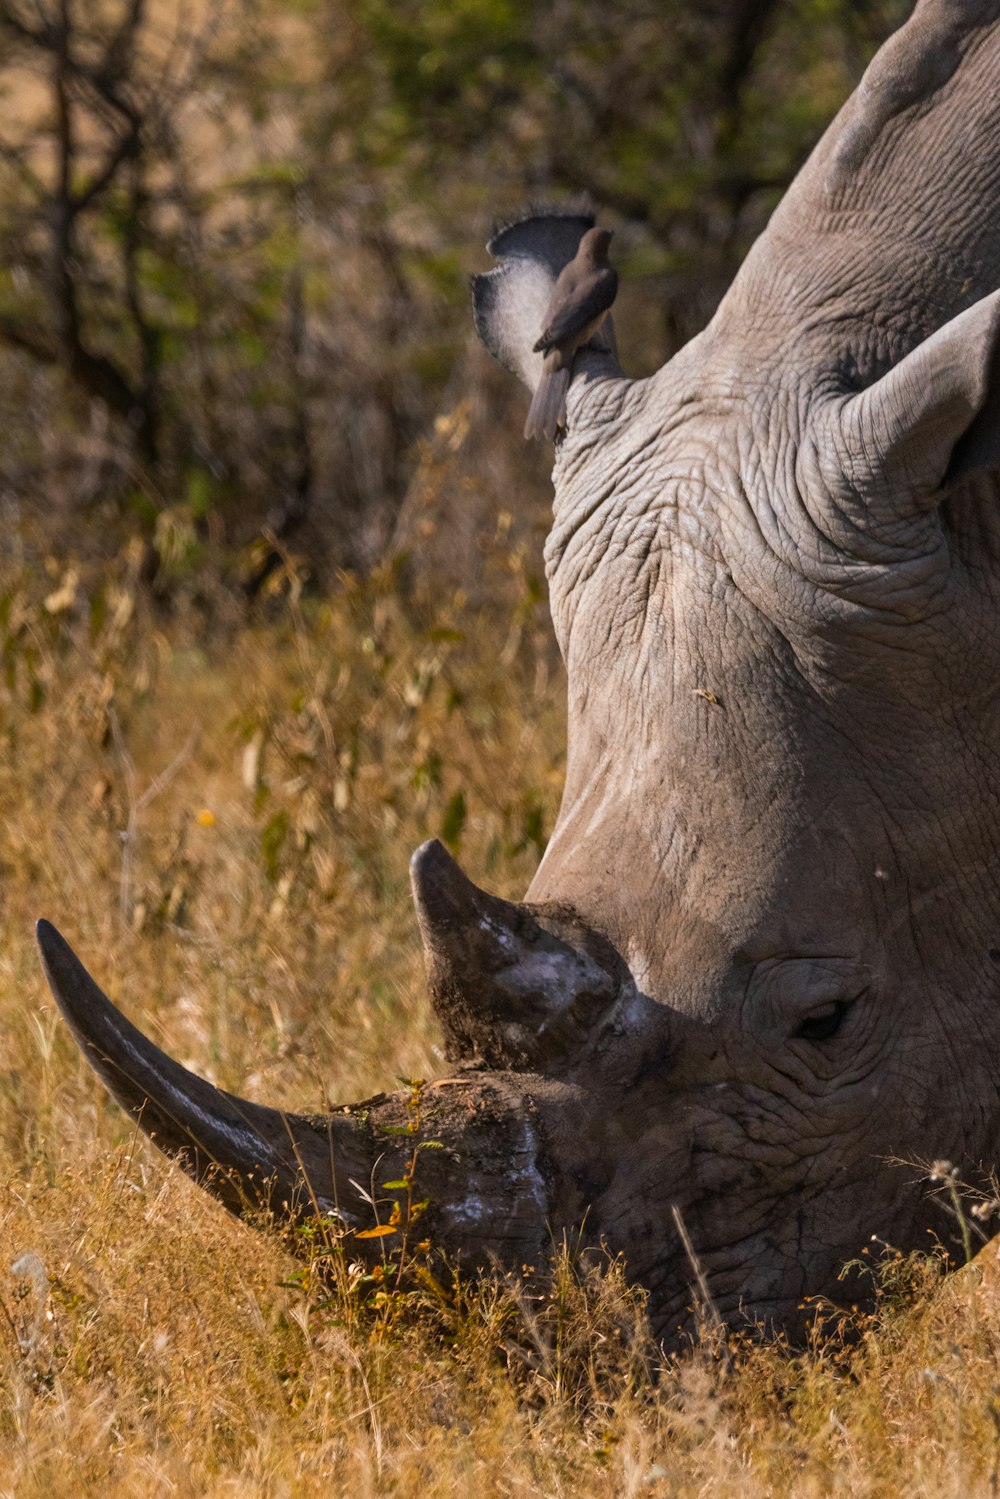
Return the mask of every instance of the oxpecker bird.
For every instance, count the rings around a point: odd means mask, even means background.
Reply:
[[[553,440],[558,429],[565,425],[566,399],[575,355],[600,329],[615,299],[618,285],[618,273],[608,260],[608,248],[613,235],[612,231],[595,227],[583,234],[575,258],[565,266],[557,278],[546,313],[543,330],[533,350],[544,354],[543,373],[533,396],[524,431],[528,440],[539,435]]]

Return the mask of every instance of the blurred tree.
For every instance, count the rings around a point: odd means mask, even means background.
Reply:
[[[139,524],[153,540],[161,583],[189,573],[206,541],[227,553],[265,531],[273,537],[244,578],[253,590],[266,578],[286,540],[318,562],[371,566],[394,535],[407,494],[426,504],[430,462],[440,503],[495,517],[518,491],[530,512],[544,504],[543,459],[519,445],[521,395],[512,382],[495,381],[469,340],[465,273],[482,264],[481,240],[491,221],[533,202],[585,193],[615,224],[624,279],[620,337],[633,372],[649,371],[703,325],[787,181],[881,39],[903,18],[905,0],[497,0],[254,0],[211,10],[204,0],[0,0],[0,408],[9,438],[0,460],[0,502],[36,516],[42,537],[97,506],[95,547]],[[481,420],[484,381],[496,421]],[[444,439],[424,443],[442,413]],[[472,405],[455,420],[456,400],[472,393]]]
[[[388,85],[381,109],[365,125],[379,137],[381,158],[405,161],[407,192],[430,201],[465,168],[475,209],[481,214],[485,184],[500,212],[578,192],[618,215],[626,234],[630,276],[644,281],[662,313],[661,344],[645,352],[656,363],[703,326],[779,196],[880,42],[906,17],[910,0],[617,0],[556,0],[543,6],[490,0],[356,0]]]
[[[45,104],[44,117],[0,140],[0,155],[21,186],[15,209],[2,222],[4,262],[18,296],[8,295],[0,313],[0,337],[46,363],[59,364],[88,397],[100,401],[132,428],[139,451],[152,464],[158,455],[160,344],[145,310],[137,265],[144,239],[148,153],[166,101],[166,90],[148,91],[136,62],[136,43],[144,22],[145,0],[132,0],[115,24],[98,30],[79,21],[68,0],[60,0],[49,9],[0,0],[0,40],[6,44],[7,73],[19,73],[23,100],[33,81]],[[131,366],[101,346],[95,327],[103,318],[127,325],[136,346]],[[117,261],[117,285],[109,285],[112,259]]]

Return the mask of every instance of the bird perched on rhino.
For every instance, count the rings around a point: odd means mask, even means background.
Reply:
[[[533,396],[524,431],[529,440],[539,435],[553,440],[558,429],[565,425],[566,401],[575,355],[600,329],[615,299],[619,275],[608,259],[608,248],[614,232],[594,226],[582,235],[576,255],[561,271],[555,283],[545,316],[543,331],[534,346],[534,352],[544,354],[542,375]]]

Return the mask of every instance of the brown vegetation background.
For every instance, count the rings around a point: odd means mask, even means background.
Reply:
[[[255,1233],[231,1221],[135,1135],[71,1043],[44,990],[30,934],[35,916],[56,920],[121,1005],[173,1054],[225,1087],[290,1108],[316,1109],[443,1069],[406,888],[408,853],[427,836],[441,836],[481,882],[514,897],[526,888],[558,809],[564,753],[563,681],[548,622],[540,549],[548,513],[547,455],[520,442],[526,394],[487,360],[471,334],[466,285],[492,224],[532,203],[588,195],[612,227],[624,285],[616,318],[628,372],[646,374],[703,324],[785,183],[905,5],[858,0],[662,0],[272,0],[208,7],[199,0],[0,0],[0,1493],[7,1495],[567,1495],[996,1493],[998,1287],[991,1254],[942,1286],[936,1252],[907,1263],[877,1244],[864,1248],[881,1293],[874,1317],[828,1307],[809,1351],[703,1343],[669,1364],[647,1338],[640,1301],[614,1264],[583,1264],[557,1244],[552,1294],[532,1301],[518,1285],[466,1287],[428,1251],[368,1279],[322,1234]]]

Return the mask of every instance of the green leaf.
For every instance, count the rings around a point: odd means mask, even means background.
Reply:
[[[195,468],[188,472],[186,488],[186,496],[188,508],[195,519],[202,519],[211,508],[214,495],[214,486],[211,474],[203,468]]]
[[[467,808],[464,791],[460,789],[451,799],[445,811],[440,834],[442,841],[458,852],[462,833],[465,824]]]
[[[269,881],[273,884],[277,883],[280,873],[280,854],[289,832],[290,822],[289,814],[282,810],[269,820],[260,834],[260,846],[266,874]]]

